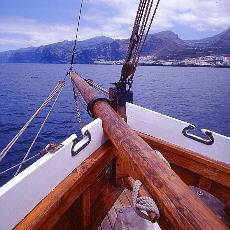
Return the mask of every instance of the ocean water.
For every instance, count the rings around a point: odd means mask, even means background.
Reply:
[[[200,68],[190,67],[139,66],[136,72],[132,89],[134,93],[134,103],[141,106],[190,123],[197,127],[195,134],[201,136],[200,128],[204,128],[219,133],[226,136],[230,136],[230,69],[199,67]],[[59,80],[63,79],[68,69],[69,65],[59,64],[0,64],[0,84],[1,88],[0,93],[0,152],[5,147],[34,113],[56,85]],[[75,105],[70,80],[67,78],[66,84],[48,120],[32,150],[29,156],[33,156],[45,147],[48,143],[53,142],[60,143],[74,133],[81,138]],[[22,161],[23,157],[40,127],[52,103],[49,103],[46,109],[36,118],[7,155],[0,163],[0,172]],[[109,65],[75,65],[74,70],[83,77],[92,79],[96,83],[107,89],[111,86],[111,82],[119,81],[121,66]],[[0,176],[0,186],[8,181],[15,174],[14,170],[4,175]],[[92,120],[82,107],[81,112],[83,126]],[[28,167],[26,163],[23,168]]]

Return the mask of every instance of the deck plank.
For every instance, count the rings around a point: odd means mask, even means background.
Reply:
[[[132,205],[132,192],[130,190],[126,189],[125,188],[124,192],[130,205],[131,207]]]
[[[115,200],[118,198],[122,191],[122,188],[115,187],[110,185],[104,192],[104,193],[99,196],[96,201],[91,208],[91,224],[90,229],[94,230],[102,223],[104,218],[103,217],[108,213],[112,206]]]
[[[131,207],[129,200],[128,200],[126,195],[124,191],[123,191],[119,197],[121,203],[123,208],[130,207]]]
[[[131,207],[131,192],[127,189],[125,189],[118,198],[105,217],[101,224],[101,229],[106,230],[108,230],[112,229],[115,223],[117,216],[116,209],[123,208]],[[98,230],[100,229],[99,227]]]
[[[114,206],[112,206],[112,207],[108,213],[108,216],[112,226],[113,227],[115,223],[117,216],[117,214]]]
[[[104,230],[112,230],[112,227],[108,217],[108,215],[106,215],[101,224],[101,228]]]

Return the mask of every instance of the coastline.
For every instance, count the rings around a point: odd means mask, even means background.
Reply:
[[[202,67],[217,68],[230,68],[230,66],[226,66],[212,65],[214,66],[206,65],[196,65],[188,64],[190,65],[176,64],[171,65],[159,64],[154,64],[150,63],[152,64],[144,63],[140,63],[137,65],[142,66],[158,66],[173,67]],[[91,63],[94,65],[123,65],[123,63]]]
[[[230,66],[222,66],[216,65],[212,66],[208,65],[196,65],[188,64],[190,65],[176,64],[171,65],[157,64],[146,64],[142,63],[138,65],[143,66],[163,66],[178,67],[203,67],[218,68],[230,68]]]

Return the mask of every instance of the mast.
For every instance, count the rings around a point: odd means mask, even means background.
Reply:
[[[191,190],[177,175],[174,171],[169,168],[165,163],[146,142],[135,133],[108,104],[107,102],[98,100],[94,103],[92,111],[96,117],[99,117],[102,121],[104,131],[108,137],[117,149],[122,162],[130,176],[141,181],[146,187],[150,193],[157,202],[161,214],[167,218],[176,229],[228,229],[216,216]],[[78,88],[87,103],[91,103],[95,98],[99,96],[83,79],[74,72],[70,72],[70,76]]]

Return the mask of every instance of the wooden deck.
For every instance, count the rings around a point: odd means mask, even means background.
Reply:
[[[98,230],[112,230],[116,220],[117,216],[116,209],[119,208],[131,207],[131,191],[127,189],[125,189],[121,194],[105,217],[101,224],[98,228]]]

